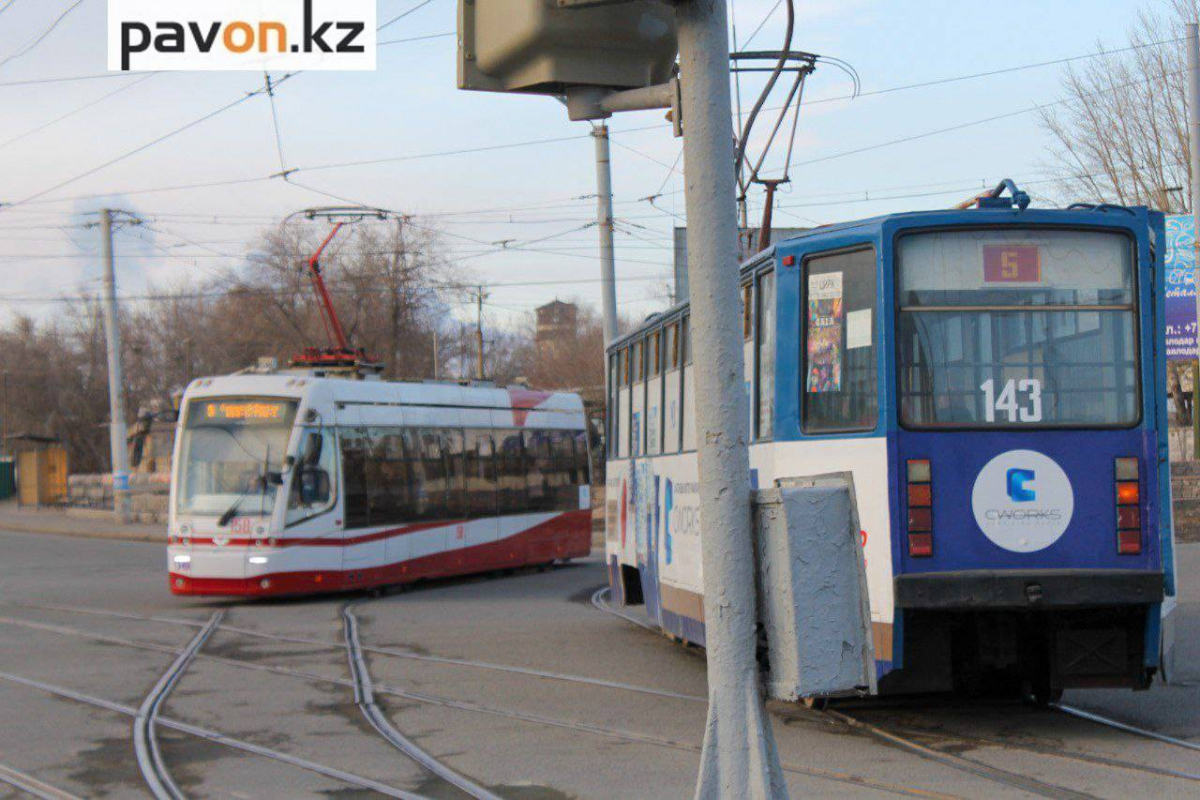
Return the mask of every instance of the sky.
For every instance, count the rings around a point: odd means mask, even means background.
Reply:
[[[593,150],[588,123],[567,121],[564,109],[551,98],[457,91],[455,0],[378,0],[380,21],[417,9],[382,33],[376,72],[303,72],[275,89],[276,129],[269,97],[262,94],[201,120],[264,85],[261,73],[179,72],[19,85],[22,81],[106,73],[105,1],[84,0],[38,45],[21,54],[74,0],[0,0],[0,265],[6,278],[0,292],[0,313],[53,314],[55,297],[99,287],[98,232],[86,226],[104,205],[133,211],[148,224],[117,232],[118,284],[128,297],[237,269],[264,231],[298,209],[337,203],[329,195],[412,214],[416,223],[440,229],[441,247],[459,277],[487,287],[486,325],[508,327],[527,325],[533,308],[556,298],[598,303],[600,293]],[[862,83],[859,98],[845,73],[822,65],[807,83],[790,176],[778,199],[776,226],[807,226],[925,208],[947,207],[1006,176],[1043,190],[1056,168],[1035,113],[1016,113],[1059,99],[1062,64],[897,91],[882,90],[1081,56],[1122,45],[1139,12],[1161,10],[1158,0],[974,3],[945,0],[798,0],[794,47],[851,63]],[[685,223],[680,147],[661,111],[620,114],[611,120],[619,311],[636,319],[664,306],[672,262],[672,228]],[[782,43],[785,15],[776,0],[729,0],[742,49],[777,49]],[[762,75],[741,81],[742,106],[749,107],[764,85]],[[446,296],[463,319],[474,313],[472,300]],[[756,156],[768,125],[762,124],[748,149]],[[778,167],[784,153],[778,146],[766,163]],[[751,221],[761,213],[757,196],[751,199]],[[782,103],[782,86],[766,105]],[[274,176],[296,168],[289,181]]]

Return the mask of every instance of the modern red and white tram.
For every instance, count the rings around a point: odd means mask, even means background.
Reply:
[[[189,385],[181,407],[172,479],[168,558],[170,591],[182,595],[273,596],[351,590],[551,562],[589,555],[591,538],[588,443],[583,405],[578,395],[479,384],[407,383],[325,377],[301,370],[200,379]]]

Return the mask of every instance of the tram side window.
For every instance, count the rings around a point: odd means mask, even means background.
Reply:
[[[497,512],[497,462],[491,432],[479,430],[466,430],[465,435],[465,458],[467,505],[467,516],[471,518],[482,518],[495,516]]]
[[[457,429],[442,429],[440,433],[443,459],[445,465],[447,509],[447,518],[460,519],[467,515],[467,500],[465,486],[464,431]]]
[[[756,431],[757,439],[770,439],[773,435],[775,392],[775,359],[776,355],[775,302],[775,277],[773,272],[768,272],[759,277],[759,290],[757,294],[759,306],[758,314],[757,353],[757,408]]]
[[[340,434],[342,461],[342,469],[345,497],[345,524],[347,528],[357,528],[369,526],[370,520],[366,468],[370,455],[369,439],[365,428],[348,428],[342,430]]]
[[[573,435],[574,439],[574,471],[572,475],[572,483],[578,486],[590,484],[591,476],[591,466],[588,448],[588,437],[586,431],[575,431]]]
[[[878,398],[874,311],[876,295],[876,256],[872,248],[809,258],[805,263],[803,290],[805,299],[804,346],[805,361],[802,411],[803,429],[805,433],[827,433],[872,430],[877,426]]]
[[[289,495],[286,525],[292,525],[310,519],[331,509],[336,503],[337,493],[335,484],[337,452],[336,440],[331,430],[312,428],[304,430],[301,451],[293,470],[292,486]]]
[[[502,515],[521,513],[526,510],[526,471],[524,463],[524,454],[521,431],[513,430],[495,431],[498,487],[498,513]]]
[[[369,511],[369,524],[374,525],[402,523],[408,520],[412,513],[412,503],[413,477],[410,471],[410,459],[407,451],[404,433],[400,428],[370,428],[369,432],[371,448],[366,466],[367,488]]]
[[[556,506],[557,494],[560,484],[554,456],[551,432],[526,430],[522,433],[526,457],[527,511],[552,511]]]

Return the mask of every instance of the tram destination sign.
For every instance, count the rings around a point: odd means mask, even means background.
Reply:
[[[1196,330],[1197,324],[1195,274],[1195,232],[1194,221],[1191,215],[1167,215],[1166,220],[1166,237],[1165,260],[1166,275],[1165,310],[1165,338],[1167,358],[1173,360],[1188,360],[1197,358]]]
[[[234,422],[242,424],[273,424],[288,423],[294,410],[294,403],[290,401],[267,399],[213,399],[193,402],[189,418],[191,424]]]

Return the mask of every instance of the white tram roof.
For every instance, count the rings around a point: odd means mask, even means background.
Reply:
[[[313,409],[322,412],[338,409],[359,414],[338,413],[339,420],[351,424],[357,415],[363,424],[380,424],[401,408],[411,409],[403,415],[417,424],[454,425],[454,417],[461,418],[460,424],[484,424],[482,414],[488,413],[494,427],[584,427],[583,401],[578,394],[531,389],[523,386],[500,387],[489,383],[428,382],[363,380],[318,376],[302,371],[301,372],[248,373],[197,379],[188,386],[184,399],[224,397],[253,397],[296,398],[301,404],[301,410]],[[429,421],[417,423],[418,418]],[[425,413],[414,413],[419,408]]]

